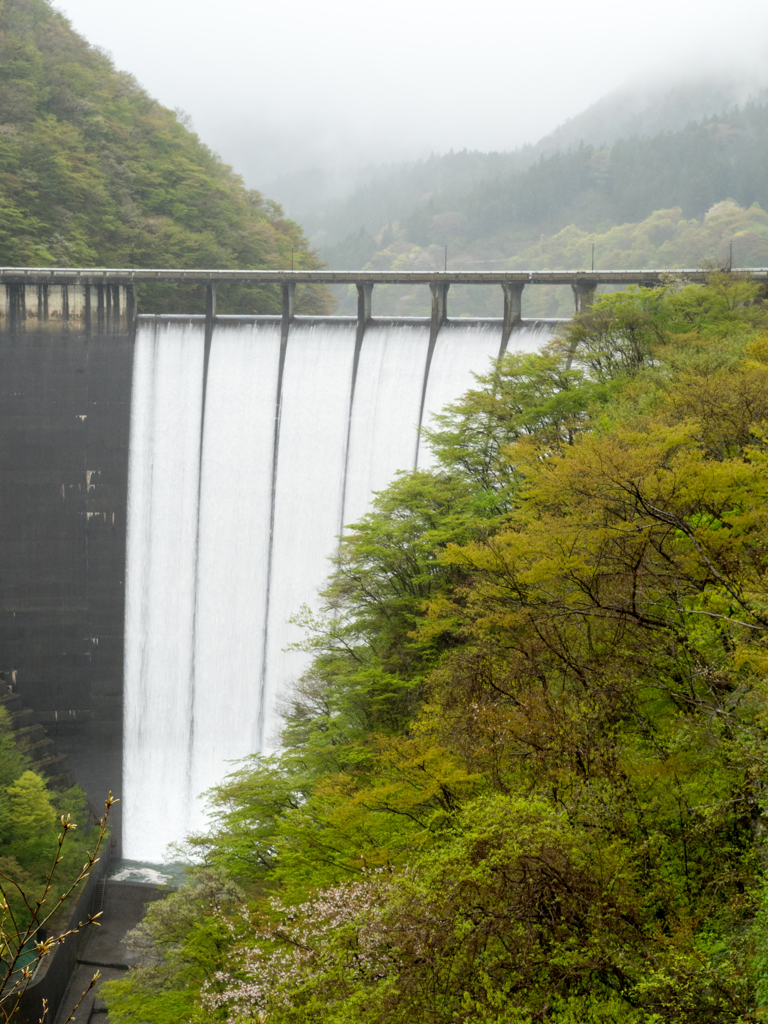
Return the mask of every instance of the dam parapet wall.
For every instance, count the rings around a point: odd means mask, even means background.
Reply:
[[[0,331],[16,331],[29,330],[56,334],[64,330],[88,333],[130,333],[136,312],[135,291],[134,286],[111,282],[84,283],[52,282],[33,283],[6,281],[0,285]]]

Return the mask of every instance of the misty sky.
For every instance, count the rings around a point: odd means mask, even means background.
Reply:
[[[133,73],[145,88],[167,106],[186,109],[202,139],[245,174],[251,187],[260,187],[279,174],[312,166],[341,167],[462,148],[509,149],[536,139],[633,76],[658,77],[731,66],[741,70],[768,63],[768,4],[763,0],[645,0],[642,4],[595,0],[590,3],[492,0],[472,6],[463,0],[388,0],[384,4],[331,0],[296,0],[281,3],[237,0],[62,0],[57,5],[89,41],[111,52],[117,66]]]

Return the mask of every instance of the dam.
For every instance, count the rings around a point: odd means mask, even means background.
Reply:
[[[128,859],[162,862],[168,844],[204,822],[199,794],[221,779],[233,759],[276,748],[281,699],[307,664],[306,654],[292,647],[302,636],[290,618],[317,601],[339,535],[366,512],[372,491],[383,489],[398,470],[430,467],[430,452],[419,440],[419,427],[466,390],[502,351],[535,351],[554,325],[521,319],[522,288],[539,283],[570,284],[576,309],[585,308],[599,284],[661,284],[662,272],[554,275],[211,271],[10,270],[0,271],[2,514],[3,562],[0,583],[0,626],[3,684],[21,695],[71,759],[76,775],[96,805],[110,788],[122,797],[122,849]],[[155,280],[197,282],[206,289],[206,313],[198,316],[137,316],[136,287]],[[282,313],[274,316],[217,316],[216,284],[228,280],[270,281],[282,292]],[[359,298],[357,318],[296,316],[295,287],[312,281],[355,284]],[[371,316],[371,293],[377,283],[424,283],[431,287],[432,316],[398,321]],[[450,320],[449,285],[473,283],[501,286],[505,313],[497,320]]]

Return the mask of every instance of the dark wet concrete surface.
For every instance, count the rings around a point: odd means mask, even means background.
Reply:
[[[96,970],[101,974],[96,986],[86,997],[76,1014],[75,1019],[79,1024],[108,1024],[109,1020],[104,1002],[99,997],[99,991],[104,981],[124,977],[132,962],[132,958],[125,945],[126,934],[143,918],[147,904],[168,894],[168,889],[132,882],[108,880],[105,885],[100,928],[94,928],[79,952],[77,965],[53,1024],[64,1024],[81,995],[87,988]]]

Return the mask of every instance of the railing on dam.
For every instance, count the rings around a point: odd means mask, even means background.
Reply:
[[[448,291],[452,284],[499,285],[503,291],[504,303],[502,334],[505,341],[522,316],[522,294],[525,287],[540,285],[571,285],[575,311],[582,311],[592,303],[598,286],[624,286],[659,287],[673,280],[702,284],[712,271],[697,269],[670,270],[532,271],[415,271],[254,270],[91,268],[5,268],[0,269],[0,325],[14,328],[30,322],[43,329],[64,323],[76,328],[104,332],[129,329],[136,315],[136,287],[143,283],[198,284],[206,287],[206,317],[211,323],[216,311],[216,285],[230,282],[279,286],[282,292],[282,319],[286,324],[293,319],[296,286],[302,284],[355,284],[358,294],[357,318],[361,329],[371,320],[371,299],[375,284],[429,285],[432,295],[432,323],[435,330],[448,318]],[[727,271],[732,276],[768,282],[768,268],[738,268]]]

